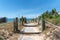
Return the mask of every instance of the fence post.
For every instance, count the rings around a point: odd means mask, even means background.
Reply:
[[[18,32],[18,17],[16,17],[13,24],[14,26],[14,32]]]
[[[42,16],[42,31],[46,30],[45,29],[45,19],[43,15]]]

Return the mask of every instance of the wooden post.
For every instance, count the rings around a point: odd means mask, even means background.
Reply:
[[[16,17],[16,31],[18,31],[18,17]]]
[[[42,31],[46,30],[45,29],[45,19],[43,15],[42,16]]]
[[[16,17],[16,20],[15,18],[13,25],[14,23],[14,32],[17,32],[18,30],[18,17]]]

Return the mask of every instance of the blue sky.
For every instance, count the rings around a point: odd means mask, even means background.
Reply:
[[[60,0],[0,0],[0,17],[4,17],[5,16],[9,18],[19,17],[24,16],[28,18],[34,18],[40,15],[47,10],[49,10],[49,11],[54,8],[56,8],[59,12],[60,10]]]

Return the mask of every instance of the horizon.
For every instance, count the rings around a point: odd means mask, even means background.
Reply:
[[[0,17],[4,17],[11,18],[19,17],[19,18],[23,16],[27,17],[28,18],[36,18],[37,17],[47,10],[51,11],[53,8],[56,8],[57,11],[60,11],[60,10],[59,6],[60,7],[59,3],[60,5],[60,0],[0,0]]]

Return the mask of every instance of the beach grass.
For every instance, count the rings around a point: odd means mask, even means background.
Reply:
[[[15,33],[13,33],[13,28],[14,30],[13,23],[14,22],[9,22],[7,23],[0,23],[0,30],[3,34],[3,32],[6,33],[6,30],[9,34],[12,33],[12,35],[15,35],[10,37],[14,37],[9,39],[16,40],[17,40],[20,35],[21,34]],[[18,22],[18,29],[21,30],[22,30],[23,26],[22,27],[21,23]]]
[[[14,28],[13,26],[13,22],[8,22],[10,23],[0,23],[0,30],[3,29],[9,31],[7,32],[12,32]],[[20,31],[23,27],[19,22],[18,24],[18,28]]]

